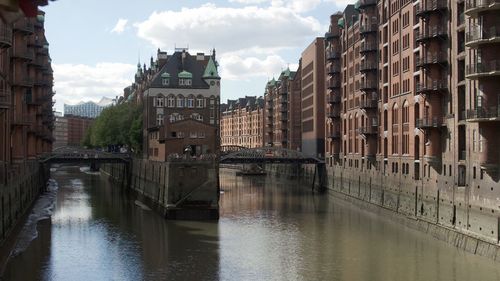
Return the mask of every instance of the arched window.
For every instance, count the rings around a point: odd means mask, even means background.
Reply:
[[[195,99],[193,95],[189,95],[187,99],[187,102],[186,107],[189,108],[194,108],[195,106]]]
[[[393,125],[398,124],[398,107],[397,103],[394,103],[392,110],[392,123]]]
[[[199,108],[205,108],[205,98],[202,96],[200,94],[197,98],[196,107]]]
[[[164,99],[163,95],[159,94],[161,95],[158,95],[155,99],[155,107],[164,107]]]
[[[177,98],[177,108],[183,108],[185,105],[185,99],[182,95],[178,95]]]
[[[167,101],[167,107],[172,108],[176,107],[175,106],[175,96],[171,94],[171,95],[168,96]]]
[[[404,124],[409,123],[409,103],[405,100],[403,104],[403,108],[402,123]]]

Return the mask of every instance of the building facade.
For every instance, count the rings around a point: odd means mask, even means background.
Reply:
[[[56,116],[55,121],[55,127],[53,133],[54,139],[53,148],[54,150],[59,148],[62,147],[68,146],[68,119],[64,117],[60,116]]]
[[[223,146],[232,145],[253,148],[262,147],[263,141],[264,99],[261,97],[247,97],[236,100],[228,100],[228,104],[221,104],[221,145]]]
[[[301,56],[301,110],[302,134],[301,138],[302,146],[302,152],[308,155],[314,155],[323,158],[325,149],[325,93],[326,89],[325,76],[325,40],[321,37],[314,40],[303,52]]]
[[[266,109],[264,114],[265,146],[281,147],[294,150],[301,149],[301,120],[300,116],[301,94],[301,90],[300,71],[292,71],[288,68],[282,72],[277,80],[273,79],[266,84],[266,91],[264,96]]]
[[[335,183],[334,188],[350,193],[353,186],[360,198],[415,216],[498,242],[500,225],[498,217],[500,192],[497,188],[500,175],[500,149],[492,144],[500,126],[499,96],[498,92],[499,54],[494,51],[497,45],[500,10],[498,0],[447,1],[443,0],[395,1],[361,0],[347,7],[342,13],[332,15],[330,28],[326,35],[326,67],[329,92],[327,98],[327,126],[326,158]]]
[[[0,68],[0,182],[6,182],[23,173],[23,168],[29,160],[33,160],[40,154],[51,151],[53,139],[52,135],[53,125],[52,100],[53,93],[52,89],[53,79],[51,64],[44,27],[45,13],[38,10],[38,15],[32,18],[20,16],[13,22],[0,22]]]
[[[159,62],[158,68],[146,84],[142,93],[145,111],[144,116],[144,137],[144,152],[149,159],[159,161],[166,161],[171,154],[180,155],[188,153],[194,156],[196,155],[217,153],[220,145],[219,134],[220,116],[219,118],[220,88],[221,79],[218,74],[215,51],[210,56],[200,53],[192,55],[185,49],[178,49],[171,55],[167,55],[165,59]]]
[[[98,103],[92,102],[93,101],[87,102],[81,102],[75,105],[64,104],[64,114],[67,115],[77,116],[89,118],[97,118],[106,107],[113,105],[114,101],[111,99],[103,97]]]

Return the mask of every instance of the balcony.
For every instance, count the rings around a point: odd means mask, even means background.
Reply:
[[[359,33],[363,35],[364,34],[375,32],[379,31],[378,30],[378,23],[364,23],[366,24],[361,24],[359,28]]]
[[[32,79],[28,77],[19,75],[17,75],[14,77],[13,84],[14,86],[23,87],[33,87],[34,83]]]
[[[283,106],[281,107],[280,108],[280,112],[284,113],[288,112],[288,107],[287,106]]]
[[[448,85],[447,80],[441,79],[439,80],[429,80],[425,82],[417,82],[415,86],[415,92],[419,94],[422,94],[436,92],[443,92],[448,90]]]
[[[500,60],[490,60],[490,61],[482,63],[478,63],[471,65],[467,65],[466,68],[466,78],[471,79],[477,79],[483,77],[492,77],[499,76],[500,74]]]
[[[416,43],[422,43],[435,39],[445,40],[448,36],[448,31],[446,27],[440,26],[432,26],[423,31],[415,32],[415,37]]]
[[[425,1],[425,0],[420,3],[420,4],[416,6],[416,15],[419,17],[425,17],[433,13],[438,12],[442,12],[448,9],[448,4],[446,0],[429,0]]]
[[[45,63],[43,59],[44,58],[38,57],[30,61],[30,64],[36,66],[40,67],[44,65]]]
[[[5,23],[0,23],[0,48],[8,48],[12,46],[12,29],[4,24]]]
[[[14,58],[22,60],[30,61],[34,59],[34,52],[31,50],[26,49],[28,48],[13,48],[13,51],[12,58]]]
[[[332,60],[336,60],[341,58],[341,56],[340,52],[328,51],[326,53],[326,59],[331,61]]]
[[[336,89],[340,88],[340,84],[341,84],[339,79],[331,78],[330,78],[327,83],[327,88],[332,90],[335,89]]]
[[[428,129],[445,127],[446,126],[445,119],[444,121],[443,117],[423,117],[425,118],[416,119],[416,123],[415,127],[421,129]]]
[[[340,131],[329,131],[331,132],[327,132],[327,138],[331,140],[339,140],[341,139],[341,135]]]
[[[376,71],[378,68],[378,64],[376,62],[368,61],[362,61],[360,65],[360,72]]]
[[[14,117],[12,120],[12,125],[19,126],[29,126],[31,122],[31,116],[27,114],[14,114],[13,117]]]
[[[325,35],[325,39],[328,40],[332,40],[339,37],[340,36],[340,32],[339,31],[336,31],[332,32],[326,32]]]
[[[328,95],[327,96],[327,102],[330,104],[336,104],[341,102],[341,98],[340,95],[336,94],[330,94]]]
[[[440,53],[429,53],[420,58],[416,58],[416,59],[415,63],[416,67],[423,68],[428,67],[434,65],[439,65],[444,66],[448,64],[447,56],[446,53]]]
[[[371,6],[376,6],[377,4],[377,0],[359,0],[358,3],[359,3],[358,5],[359,9],[364,9]]]
[[[466,41],[465,46],[473,48],[477,48],[479,45],[486,44],[500,43],[500,28],[494,26],[487,28],[481,28],[481,26],[472,26],[469,32],[466,33]]]
[[[339,64],[335,64],[334,63],[330,64],[327,68],[327,71],[329,75],[334,75],[340,73],[340,66]]]
[[[479,107],[475,109],[467,110],[466,113],[466,118],[468,122],[496,122],[500,121],[500,106],[496,106],[492,107]]]
[[[28,44],[31,46],[38,48],[42,48],[43,46],[43,42],[41,40],[34,38],[30,40]]]
[[[369,91],[376,90],[378,87],[377,81],[375,80],[367,80],[360,83],[360,90],[365,91]]]
[[[378,127],[374,126],[365,126],[367,127],[362,127],[358,128],[358,132],[360,135],[369,136],[373,136],[378,134]]]
[[[360,49],[360,53],[375,52],[378,50],[378,44],[377,46],[376,42],[362,42],[361,45]]]
[[[378,108],[378,100],[374,99],[362,99],[360,102],[360,109],[364,109],[365,110],[370,109],[374,109]]]
[[[0,109],[7,109],[10,107],[11,103],[11,94],[10,90],[6,89],[2,89],[1,91],[0,89]]]
[[[33,34],[34,32],[34,25],[26,20],[17,20],[19,21],[13,24],[13,29],[14,31],[26,34]]]
[[[498,10],[500,9],[500,0],[467,0],[465,6],[465,14],[472,17],[477,17],[479,13],[484,12]]]
[[[331,119],[336,119],[340,118],[340,110],[336,109],[329,108],[331,109],[327,110],[327,117]]]

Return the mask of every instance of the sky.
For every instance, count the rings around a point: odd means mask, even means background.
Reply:
[[[222,78],[221,101],[246,96],[262,96],[266,82],[273,77],[278,77],[281,71],[289,66],[294,71],[297,67],[301,53],[316,37],[323,36],[328,28],[330,15],[344,9],[345,5],[355,1],[343,0],[243,0],[209,1],[137,0],[129,1],[107,0],[62,0],[53,2],[42,9],[46,12],[45,26],[54,73],[55,106],[57,111],[62,111],[64,104],[74,104],[80,101],[99,101],[103,96],[113,98],[123,94],[123,89],[132,83],[138,62],[149,65],[151,55],[155,58],[158,47],[171,54],[175,47],[188,47],[191,53],[200,52],[209,53],[216,48],[220,74]]]

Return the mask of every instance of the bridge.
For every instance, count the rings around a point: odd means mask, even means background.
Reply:
[[[260,164],[324,164],[324,161],[312,156],[306,155],[299,151],[276,147],[247,148],[239,146],[221,146],[221,156],[219,162],[222,164],[253,164],[251,163]]]
[[[40,163],[44,164],[63,163],[87,163],[91,164],[108,163],[120,163],[127,164],[131,162],[131,158],[130,154],[126,153],[112,153],[90,149],[86,149],[69,147],[63,147],[58,149],[57,149],[50,153],[43,155],[39,158]]]

